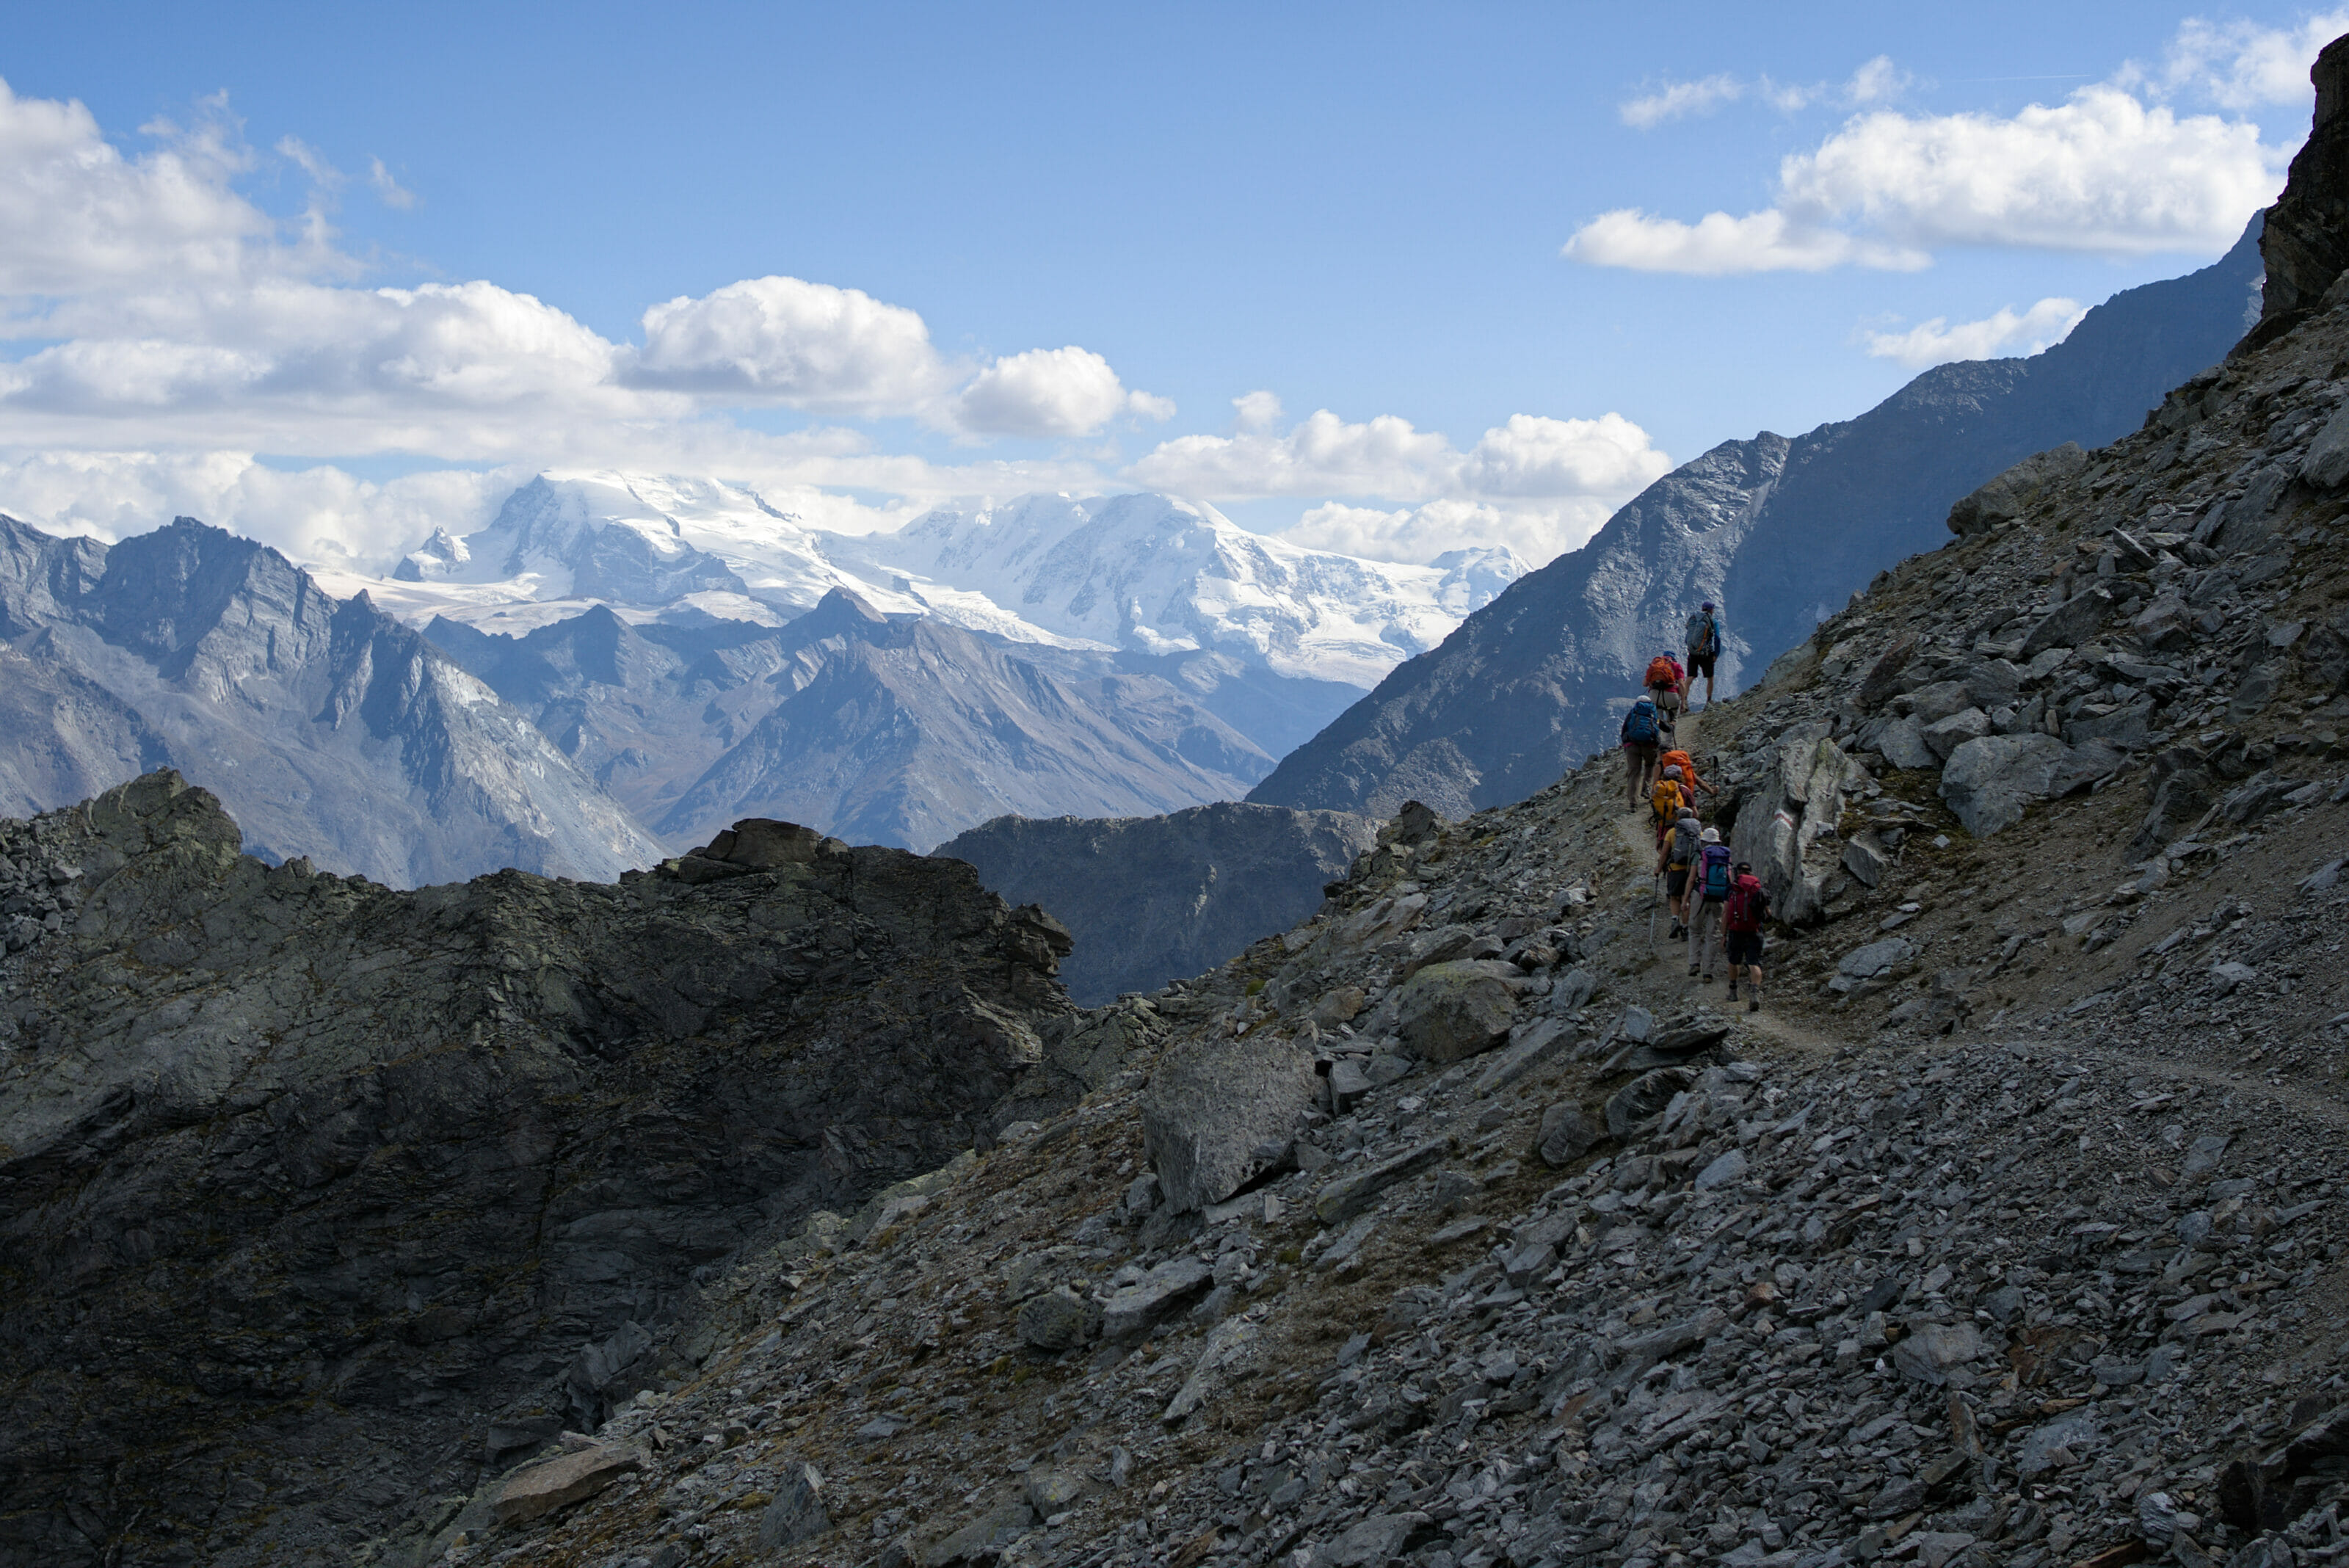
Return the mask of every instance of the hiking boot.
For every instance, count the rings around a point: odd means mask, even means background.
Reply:
[[[1700,966],[1696,962],[1692,962],[1689,965],[1688,973],[1690,977],[1694,977],[1698,975]]]
[[[1702,976],[1702,980],[1704,983],[1709,984],[1713,982],[1715,978],[1709,972]]]
[[[1733,1002],[1738,999],[1738,991],[1733,974],[1729,981],[1728,997]]]
[[[1754,995],[1749,1000],[1747,1009],[1748,1012],[1756,1012],[1760,1011],[1762,1003],[1758,995]]]
[[[1685,929],[1679,921],[1675,920],[1669,934],[1669,939],[1675,940],[1684,940],[1687,934]]]

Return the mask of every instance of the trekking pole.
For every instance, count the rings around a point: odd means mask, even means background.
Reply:
[[[1651,919],[1648,939],[1651,956],[1655,950],[1658,909],[1663,898],[1663,875],[1660,872],[1656,876],[1651,904]]]

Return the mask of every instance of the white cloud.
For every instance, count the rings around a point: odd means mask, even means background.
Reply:
[[[1251,432],[1268,431],[1277,426],[1285,416],[1282,400],[1270,390],[1258,389],[1245,393],[1232,400],[1237,413],[1237,426],[1240,431]]]
[[[2306,104],[2308,65],[2323,44],[2349,26],[2349,11],[2335,11],[2285,29],[2190,20],[2181,26],[2161,67],[2126,66],[2109,81],[2081,88],[2055,105],[2032,104],[2013,114],[1909,114],[1881,107],[1915,85],[1887,56],[1868,60],[1835,96],[1861,111],[1810,151],[1782,159],[1773,204],[1740,217],[1718,211],[1692,223],[1627,207],[1604,213],[1582,224],[1562,248],[1566,257],[1591,265],[1705,275],[1851,265],[1907,269],[1925,265],[1938,248],[1988,245],[2119,254],[2222,252],[2277,191],[2292,148],[2262,143],[2259,126],[2243,119],[2174,110],[2166,99],[2192,96],[2237,111],[2269,104]],[[1647,124],[1748,91],[1730,78],[1713,78],[1636,102]],[[1783,88],[1764,81],[1752,91],[1790,109],[1816,96],[1817,89]]]
[[[1822,100],[1835,100],[1854,108],[1891,101],[1915,86],[1915,77],[1899,67],[1889,57],[1880,55],[1862,64],[1839,89],[1825,84],[1783,84],[1764,74],[1749,83],[1723,72],[1690,81],[1667,83],[1657,90],[1625,101],[1619,108],[1619,116],[1626,125],[1644,130],[1676,119],[1709,115],[1724,105],[1752,97],[1784,113],[1794,113]]]
[[[1968,113],[1929,118],[1881,111],[1855,119],[1814,152],[1787,157],[1779,171],[1783,205],[1799,220],[1856,222],[1908,246],[1992,244],[2108,253],[2223,250],[2279,187],[2285,153],[2261,144],[2256,125],[2209,116],[2180,117],[2111,87],[2095,86],[2055,107],[2029,106],[2010,118]]]
[[[1593,496],[1627,498],[1668,471],[1670,463],[1640,426],[1612,411],[1594,420],[1561,420],[1519,413],[1503,426],[1488,430],[1461,463],[1456,483],[1462,490],[1478,496],[1534,497]]]
[[[1914,77],[1896,66],[1889,56],[1878,55],[1859,67],[1847,83],[1842,95],[1846,102],[1857,107],[1889,101],[1900,96],[1914,85]]]
[[[1417,431],[1409,421],[1395,416],[1379,416],[1362,423],[1349,423],[1325,409],[1311,415],[1282,436],[1268,431],[1244,431],[1233,436],[1190,435],[1164,442],[1133,465],[1128,475],[1145,485],[1201,500],[1339,494],[1408,497],[1429,493],[1434,477],[1458,460],[1443,434]]]
[[[643,313],[644,345],[632,374],[642,384],[840,413],[901,413],[926,406],[944,394],[952,379],[917,312],[877,300],[862,291],[773,275],[730,284],[699,297],[679,296]]]
[[[0,512],[58,533],[86,534],[109,542],[148,531],[173,515],[191,515],[266,543],[299,560],[388,564],[400,548],[385,549],[386,541],[411,542],[444,524],[459,533],[482,524],[526,471],[442,469],[370,484],[329,465],[288,472],[256,462],[249,454],[221,452],[185,453],[51,451],[0,462]]]
[[[1503,542],[1531,560],[1545,561],[1587,539],[1621,503],[1669,470],[1671,462],[1637,424],[1613,412],[1596,419],[1561,420],[1521,414],[1489,431],[1464,454],[1443,436],[1391,415],[1354,423],[1320,410],[1282,434],[1269,428],[1278,416],[1278,400],[1267,392],[1238,398],[1242,430],[1232,437],[1185,436],[1163,443],[1126,471],[1128,480],[1199,501],[1216,502],[1281,496],[1348,496],[1416,503],[1399,508],[1328,502],[1309,509],[1286,538],[1390,560],[1423,561],[1448,548]]]
[[[418,205],[419,198],[415,192],[400,185],[380,157],[370,159],[370,182],[383,204],[399,211],[410,211]]]
[[[1736,78],[1725,74],[1717,74],[1694,81],[1669,83],[1659,90],[1624,102],[1618,110],[1623,123],[1642,130],[1682,118],[1708,114],[1723,104],[1743,98],[1745,88]]]
[[[2335,9],[2306,17],[2290,27],[2275,28],[2240,19],[2220,23],[2192,16],[2181,23],[2158,67],[2130,64],[2116,78],[2117,82],[2159,94],[2186,96],[2240,112],[2277,105],[2303,109],[2312,101],[2311,63],[2324,45],[2349,30],[2349,9]]]
[[[127,159],[104,140],[91,113],[80,103],[20,98],[0,80],[0,296],[14,296],[18,314],[42,296],[111,289],[172,276],[194,286],[231,281],[244,275],[273,238],[273,222],[232,190],[228,182],[249,163],[229,127],[212,118],[191,130],[158,125],[161,145],[140,159]]]
[[[1934,317],[1903,333],[1869,331],[1865,334],[1868,353],[1916,369],[1948,361],[1992,358],[2011,348],[2013,353],[2033,354],[2065,337],[2087,312],[2076,301],[2060,296],[2042,299],[2022,314],[2004,306],[1987,318],[1949,326],[1946,317]]]
[[[1691,223],[1628,208],[1605,213],[1583,225],[1562,248],[1564,256],[1590,265],[1644,271],[1713,275],[1777,270],[1820,271],[1850,264],[1911,271],[1928,265],[1930,258],[1918,250],[1864,240],[1828,225],[1797,223],[1782,211],[1767,209],[1740,217],[1716,212]]]
[[[1169,400],[1125,389],[1104,358],[1074,345],[1056,349],[1032,349],[998,360],[978,374],[954,401],[955,419],[960,428],[976,433],[1066,437],[1092,434],[1123,413],[1164,421],[1176,411]]]
[[[1378,559],[1423,564],[1447,550],[1504,544],[1537,567],[1588,542],[1614,511],[1613,504],[1597,499],[1565,500],[1545,504],[1502,504],[1454,498],[1433,501],[1417,507],[1389,510],[1330,502],[1310,508],[1281,536],[1298,544]]]

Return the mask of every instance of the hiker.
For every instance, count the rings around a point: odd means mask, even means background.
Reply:
[[[1620,736],[1626,761],[1631,805],[1634,808],[1648,795],[1656,767],[1661,732],[1660,714],[1652,697],[1643,692],[1633,703],[1621,726]]]
[[[1738,998],[1739,968],[1743,964],[1750,972],[1747,1012],[1757,1012],[1761,1009],[1764,940],[1761,928],[1768,911],[1769,898],[1748,862],[1737,862],[1733,869],[1730,894],[1723,909],[1723,948],[1728,968],[1728,995],[1733,1004]]]
[[[1702,830],[1699,857],[1694,867],[1686,922],[1690,944],[1689,975],[1702,974],[1707,983],[1713,979],[1713,952],[1718,950],[1721,932],[1721,918],[1733,884],[1732,851],[1723,844],[1717,828],[1707,827]]]
[[[1652,659],[1644,677],[1644,687],[1659,709],[1661,729],[1668,735],[1676,729],[1676,720],[1684,701],[1684,676],[1679,664],[1667,652]]]
[[[1702,826],[1693,807],[1684,805],[1677,809],[1675,820],[1659,852],[1659,872],[1664,876],[1672,920],[1670,940],[1677,940],[1684,937],[1689,878],[1701,849]]]
[[[1685,793],[1689,794],[1691,805],[1694,805],[1694,792],[1701,791],[1709,795],[1718,795],[1718,791],[1703,782],[1698,774],[1692,755],[1684,750],[1671,749],[1660,752],[1659,766],[1668,770],[1674,767],[1681,769],[1680,779]]]
[[[1681,809],[1693,805],[1693,798],[1688,793],[1676,767],[1661,773],[1651,792],[1651,813],[1659,850],[1662,847],[1669,829]]]
[[[1685,629],[1685,641],[1688,654],[1687,671],[1688,686],[1683,698],[1692,695],[1693,679],[1701,675],[1706,681],[1706,707],[1713,702],[1714,668],[1720,647],[1720,628],[1713,601],[1703,601],[1699,610],[1688,618]]]

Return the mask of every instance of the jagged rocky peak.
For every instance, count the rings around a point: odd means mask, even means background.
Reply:
[[[2344,201],[2349,201],[2349,38],[2328,44],[2311,69],[2317,99],[2311,133],[2292,162],[2286,191],[2271,213],[2261,244],[2265,271],[2263,319],[2269,321],[2338,301],[2327,296],[2349,265],[2349,225],[2344,225]]]
[[[0,822],[0,882],[9,911],[0,967],[0,1334],[12,1348],[0,1379],[0,1563],[243,1564],[375,1541],[373,1562],[438,1561],[449,1514],[435,1501],[606,1417],[639,1389],[688,1375],[708,1349],[701,1284],[818,1210],[852,1210],[873,1192],[1072,1101],[1084,1084],[1045,1051],[1070,1016],[1052,973],[1068,938],[1040,911],[1007,909],[962,864],[844,845],[789,824],[744,820],[667,868],[604,886],[512,873],[410,893],[250,858],[216,796],[162,772],[34,820]],[[90,1451],[139,1455],[128,1468],[87,1469]]]
[[[467,877],[507,865],[563,875],[607,876],[658,857],[659,848],[527,721],[364,595],[339,601],[277,551],[185,517],[108,547],[0,521],[0,622],[10,724],[0,737],[0,808],[33,812],[62,805],[159,765],[174,765],[233,804],[258,854],[273,859],[300,856],[399,886]]]

